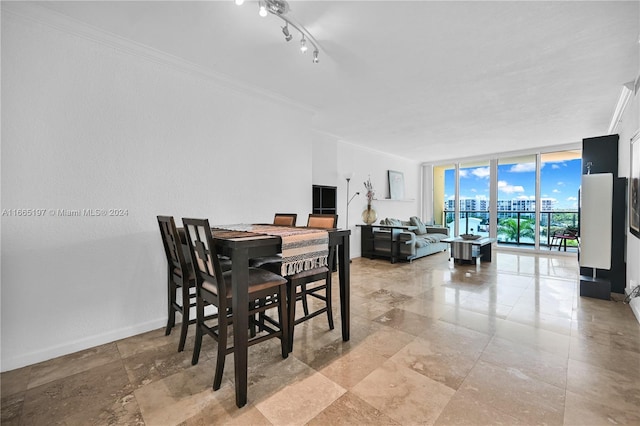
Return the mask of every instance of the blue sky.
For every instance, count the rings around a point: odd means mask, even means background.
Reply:
[[[543,163],[541,171],[541,197],[555,199],[554,209],[559,210],[565,209],[573,210],[578,208],[578,192],[581,176],[581,159]],[[535,163],[504,164],[498,166],[498,200],[504,200],[521,198],[530,199],[535,199]],[[489,166],[461,169],[461,175],[460,194],[462,198],[489,198]],[[453,197],[455,192],[454,179],[454,169],[445,170],[445,200]]]

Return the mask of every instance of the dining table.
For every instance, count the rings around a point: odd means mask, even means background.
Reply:
[[[224,226],[217,226],[212,228],[212,234],[219,253],[231,258],[232,264],[231,282],[232,294],[232,307],[234,314],[234,369],[236,405],[242,408],[247,402],[248,335],[249,331],[248,310],[249,305],[248,286],[249,260],[253,258],[280,254],[282,250],[282,237],[260,233],[258,227],[249,227],[245,233],[239,232],[229,233]],[[350,335],[350,230],[336,229],[325,230],[328,235],[328,244],[337,250],[337,264],[339,287],[342,337],[343,341],[349,341]],[[303,227],[296,227],[299,231]]]

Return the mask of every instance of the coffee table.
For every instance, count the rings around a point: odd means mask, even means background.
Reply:
[[[462,237],[451,237],[440,241],[449,243],[451,248],[451,256],[454,260],[454,262],[461,263],[466,261],[476,263],[479,261],[491,262],[491,249],[492,243],[496,242],[495,238],[484,237],[474,240],[463,239]]]

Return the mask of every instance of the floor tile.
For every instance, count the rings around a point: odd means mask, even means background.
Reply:
[[[346,390],[320,373],[316,373],[302,380],[290,384],[274,395],[258,403],[257,407],[272,424],[303,425],[312,419],[339,398]]]
[[[350,341],[342,341],[337,284],[333,295],[335,330],[329,330],[326,316],[321,315],[296,326],[293,352],[283,360],[277,338],[249,347],[247,405],[239,409],[235,403],[233,354],[226,357],[221,389],[212,390],[217,343],[205,335],[198,365],[190,365],[195,333],[190,325],[184,353],[178,353],[179,327],[166,337],[163,328],[1,374],[1,425],[63,424],[68,425],[105,424],[205,426],[214,424],[243,425],[347,424],[364,425],[576,425],[640,424],[640,325],[628,305],[619,302],[579,297],[577,257],[495,251],[493,262],[461,266],[450,261],[444,252],[407,263],[357,258],[352,261],[351,324]]]
[[[517,418],[521,422],[525,424],[563,425],[565,390],[538,380],[515,368],[503,368],[480,360],[474,367],[460,387],[458,392],[464,397],[490,407],[506,415]]]
[[[339,426],[366,425],[384,425],[395,426],[400,424],[387,416],[350,392],[346,392],[341,397],[306,424],[310,426],[324,426],[329,424]]]
[[[357,385],[352,391],[356,395],[400,424],[432,424],[438,417],[455,392],[454,390],[438,382],[389,360],[380,368],[374,371]]]
[[[120,355],[114,342],[89,349],[71,354],[33,365],[31,369],[30,377],[28,385],[29,389],[66,377],[104,365],[120,359]]]
[[[120,360],[75,374],[31,388],[25,394],[25,399],[22,411],[21,423],[33,425],[46,424],[78,424],[135,423],[143,421],[136,400],[133,396],[133,387],[130,383]]]
[[[457,392],[449,402],[440,415],[434,424],[437,426],[447,426],[451,425],[466,426],[492,426],[501,425],[506,426],[529,425],[529,423],[524,422],[514,417],[499,411],[492,406],[483,403],[476,400],[468,393]]]
[[[515,373],[525,375],[552,385],[562,388],[566,388],[567,366],[568,362],[566,357],[559,356],[545,351],[532,349],[533,348],[521,344],[497,337],[494,337],[484,350],[480,358],[483,361]]]
[[[626,373],[620,373],[570,359],[568,363],[567,390],[604,405],[626,411],[628,413],[640,417],[640,365],[628,365]]]
[[[566,398],[564,425],[580,425],[589,426],[612,425],[636,425],[640,424],[640,416],[636,413],[623,409],[614,408],[601,403],[600,399],[592,400],[567,390]]]

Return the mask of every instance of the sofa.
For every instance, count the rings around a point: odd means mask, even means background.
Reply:
[[[379,225],[371,225],[369,232],[363,231],[363,257],[388,257],[393,264],[396,260],[409,261],[442,251],[448,250],[449,245],[441,240],[448,238],[448,228],[436,226],[426,225],[417,217],[412,217],[407,221],[391,218],[382,219]],[[364,238],[368,239],[366,244]],[[364,250],[365,246],[369,249]]]

